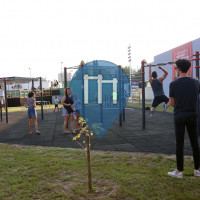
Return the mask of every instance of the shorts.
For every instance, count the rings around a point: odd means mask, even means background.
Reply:
[[[58,108],[58,104],[55,104],[55,108]]]
[[[63,116],[69,116],[73,115],[73,112],[72,112],[69,114],[67,110],[67,108],[66,110],[63,106],[62,115]]]
[[[1,104],[4,104],[4,97],[2,96],[0,96],[0,100]]]
[[[34,107],[29,107],[28,110],[28,117],[31,118],[33,117],[37,117],[37,113]]]
[[[165,102],[167,104],[169,100],[169,98],[168,97],[164,95],[159,95],[161,96],[155,96],[152,104],[152,107],[157,107],[160,103]]]

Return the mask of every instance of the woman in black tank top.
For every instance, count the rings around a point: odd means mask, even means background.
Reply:
[[[61,102],[63,106],[62,116],[64,116],[64,133],[70,133],[70,132],[67,128],[69,118],[70,119],[70,123],[72,131],[72,133],[76,132],[74,130],[74,117],[73,113],[74,105],[73,97],[72,97],[70,88],[65,88],[64,93],[66,94],[63,97]]]

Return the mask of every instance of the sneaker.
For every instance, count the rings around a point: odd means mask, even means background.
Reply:
[[[150,117],[152,117],[155,111],[150,111],[149,116]]]
[[[172,171],[173,172],[168,172],[168,175],[172,177],[179,178],[183,178],[183,173],[182,172],[178,172],[177,168],[176,170]]]
[[[199,177],[200,177],[200,170],[194,170],[194,176]]]
[[[166,112],[167,108],[167,105],[165,103],[163,106],[164,110],[162,110]]]

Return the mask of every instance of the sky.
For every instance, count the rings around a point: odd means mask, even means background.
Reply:
[[[106,60],[122,66],[129,66],[128,57],[128,46],[131,45],[131,58],[132,56],[131,68],[136,69],[140,67],[141,60],[146,58],[147,62],[153,62],[154,56],[200,37],[199,15],[200,1],[196,0],[185,1],[179,0],[169,0],[165,1],[159,0],[72,0],[74,1],[65,0],[0,0],[0,77],[20,76],[29,77],[43,77],[51,80],[58,79],[58,75],[64,67],[71,67],[79,65],[81,60],[88,62],[95,60]]]

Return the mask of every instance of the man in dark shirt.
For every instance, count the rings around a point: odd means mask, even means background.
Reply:
[[[187,76],[187,72],[191,65],[190,61],[185,59],[180,59],[175,62],[177,71],[179,76],[179,78],[170,84],[169,89],[169,105],[174,106],[174,121],[175,125],[176,145],[176,153],[177,169],[171,172],[168,172],[168,175],[174,177],[179,178],[183,178],[183,170],[184,154],[183,156],[184,148],[184,142],[185,126],[187,129],[190,140],[193,152],[194,166],[194,176],[200,177],[200,173],[199,169],[200,165],[200,157],[198,140],[197,127],[197,98],[199,94],[200,88],[199,82],[192,78]]]
[[[160,103],[165,102],[164,110],[166,110],[167,106],[165,105],[168,103],[169,99],[168,97],[164,95],[163,86],[163,82],[166,77],[167,77],[168,73],[166,70],[159,66],[157,67],[160,69],[164,72],[164,75],[158,79],[157,72],[155,71],[154,70],[151,74],[151,63],[149,66],[149,81],[152,87],[152,88],[154,95],[154,99],[152,105],[152,107],[149,115],[151,118],[154,112],[155,112],[156,108]]]

